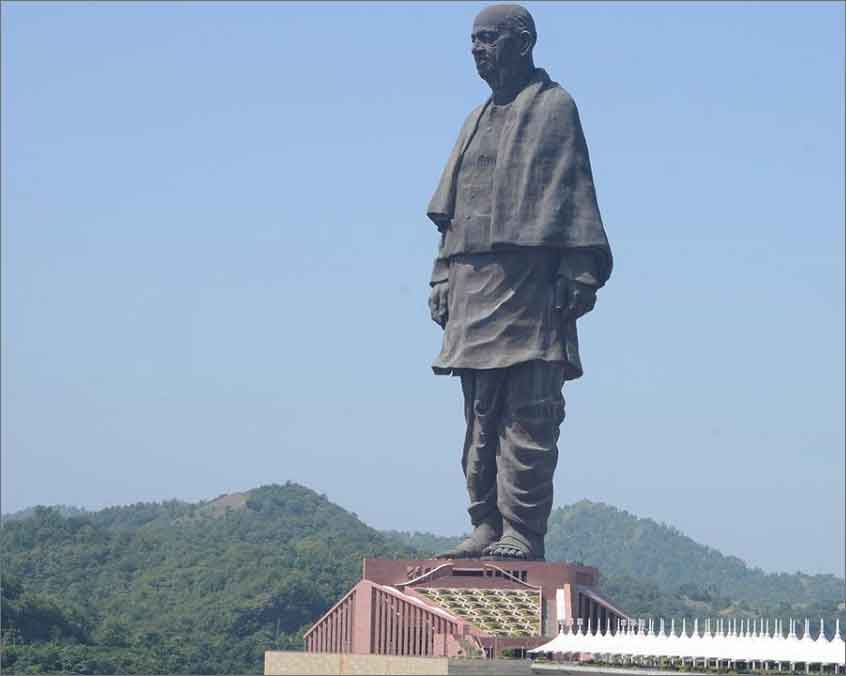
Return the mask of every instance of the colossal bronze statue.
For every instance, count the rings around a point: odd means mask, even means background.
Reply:
[[[442,348],[432,367],[436,373],[460,375],[467,423],[462,460],[469,496],[472,534],[455,549],[442,555],[447,558],[544,559],[544,538],[553,498],[553,474],[557,463],[559,428],[564,416],[563,384],[583,374],[578,352],[576,320],[594,307],[597,291],[609,277],[613,261],[596,200],[587,147],[573,98],[543,70],[534,66],[532,52],[537,36],[532,16],[519,5],[497,5],[484,9],[474,21],[471,38],[476,70],[492,89],[492,96],[467,117],[427,212],[441,234],[431,282],[430,310],[433,320],[444,328]]]

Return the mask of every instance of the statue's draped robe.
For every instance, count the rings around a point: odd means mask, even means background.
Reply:
[[[528,85],[497,116],[491,99],[470,114],[463,126],[427,212],[442,234],[431,283],[448,280],[458,293],[450,295],[450,319],[445,333],[444,348],[432,367],[439,374],[462,368],[499,368],[536,358],[565,363],[565,378],[572,379],[582,375],[575,321],[559,322],[552,312],[554,280],[557,273],[602,287],[611,272],[612,258],[596,201],[588,153],[575,103],[566,91],[550,79],[543,69],[537,69]],[[480,122],[495,127],[495,163],[486,167],[490,187],[472,186],[486,203],[481,212],[472,203],[474,198],[467,189],[478,169],[480,139],[485,137],[486,128],[479,129]],[[469,255],[499,253],[496,269],[475,278],[476,287],[486,289],[479,297],[488,307],[453,307],[457,297],[473,293],[474,283],[465,288],[456,286],[467,282],[465,266],[478,267],[479,259]],[[474,156],[474,166],[468,167],[465,156],[469,149]],[[480,342],[489,343],[489,348],[480,349]]]

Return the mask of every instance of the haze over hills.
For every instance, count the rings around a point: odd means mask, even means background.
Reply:
[[[303,631],[359,579],[362,557],[418,557],[433,554],[456,540],[429,535],[376,531],[342,508],[308,488],[292,483],[266,486],[200,503],[144,503],[92,512],[41,507],[5,518],[0,538],[3,585],[2,613],[3,667],[15,671],[74,671],[80,673],[260,673],[264,649],[299,649]],[[767,574],[691,540],[674,529],[604,505],[585,501],[554,510],[550,523],[547,558],[577,560],[600,567],[606,591],[629,612],[637,615],[782,614],[846,619],[843,601],[844,581],[831,575]]]

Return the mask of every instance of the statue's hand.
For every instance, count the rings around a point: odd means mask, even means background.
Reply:
[[[592,310],[596,302],[596,288],[590,285],[575,281],[569,280],[563,277],[558,277],[556,281],[555,308],[562,312],[562,317],[566,320],[575,320]]]
[[[429,301],[429,307],[432,320],[443,328],[445,327],[448,319],[448,282],[441,282],[432,286]]]

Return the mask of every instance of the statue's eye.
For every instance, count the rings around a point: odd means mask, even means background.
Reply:
[[[491,31],[481,31],[471,35],[471,41],[477,41],[488,44],[496,40],[497,34]]]

